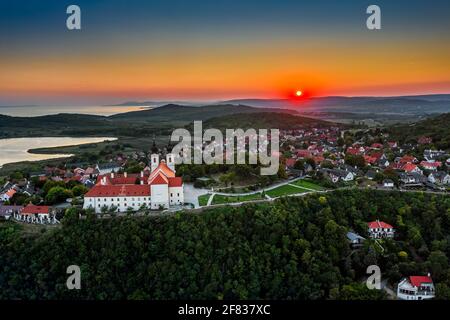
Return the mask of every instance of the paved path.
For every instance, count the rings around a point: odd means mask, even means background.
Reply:
[[[281,186],[287,185],[299,180],[304,179],[304,177],[299,177],[286,181],[285,181],[272,185],[269,187],[245,193],[228,193],[212,191],[209,191],[209,193],[214,193],[218,195],[229,196],[244,196],[256,194],[260,193],[264,191],[265,192],[275,189]]]
[[[210,206],[212,203],[213,199],[215,195],[215,193],[212,193],[208,200],[207,205],[205,206]]]
[[[196,208],[200,207],[198,200],[199,195],[200,196],[208,193],[208,189],[200,189],[194,188],[193,184],[187,182],[184,186],[184,202],[193,204],[194,208]]]

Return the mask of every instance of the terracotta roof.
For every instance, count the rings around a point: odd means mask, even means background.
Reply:
[[[167,178],[174,177],[175,177],[175,174],[173,170],[169,168],[165,162],[161,162],[158,166],[151,174],[149,178],[150,180],[154,178],[159,172],[163,173]]]
[[[419,287],[424,283],[433,283],[431,277],[427,276],[410,276],[409,279],[411,284],[415,287]]]
[[[48,206],[38,206],[30,204],[29,204],[22,210],[22,214],[28,215],[33,214],[48,214],[50,210],[50,207]]]
[[[438,161],[436,162],[432,162],[422,161],[420,164],[421,166],[426,167],[431,167],[436,168],[441,166],[442,164],[442,163]]]
[[[155,185],[168,184],[169,182],[168,178],[163,175],[162,173],[158,173],[158,174],[154,176],[150,181],[149,179],[149,184],[151,185]]]
[[[394,228],[389,224],[388,224],[382,221],[373,221],[368,223],[368,227],[371,229],[380,228],[384,228],[389,229]]]
[[[102,179],[106,177],[106,184],[109,185],[121,185],[125,184],[126,185],[131,185],[136,184],[136,179],[141,176],[138,174],[128,174],[126,178],[123,174],[114,174],[114,179],[113,177],[112,179],[110,174],[105,174],[107,175],[99,175],[97,178],[97,184],[100,184]]]
[[[403,168],[404,171],[409,172],[414,171],[417,167],[416,165],[411,163],[407,163]]]
[[[169,178],[169,187],[181,187],[183,184],[182,178],[180,177],[171,177],[173,178]]]
[[[96,185],[87,193],[86,193],[85,197],[105,197],[128,196],[150,196],[151,193],[149,185],[106,185],[104,186],[100,185]]]

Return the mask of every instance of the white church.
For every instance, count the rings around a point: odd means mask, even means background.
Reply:
[[[175,160],[173,154],[166,154],[166,160],[160,160],[158,154],[151,154],[151,166],[146,168],[139,174],[126,174],[111,173],[98,176],[96,185],[85,195],[83,209],[94,209],[97,214],[106,211],[126,212],[130,210],[136,211],[143,208],[156,209],[166,209],[175,206],[181,206],[184,202],[184,187],[182,177],[175,177]]]

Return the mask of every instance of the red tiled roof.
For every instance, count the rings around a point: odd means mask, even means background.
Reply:
[[[423,167],[430,167],[437,168],[441,166],[443,164],[440,162],[431,162],[423,161],[419,164]]]
[[[27,214],[25,215],[34,214],[48,214],[50,210],[50,207],[48,206],[38,206],[30,204],[29,204],[22,210],[22,214]]]
[[[158,175],[154,176],[149,182],[150,185],[154,185],[167,184],[169,183],[168,178],[165,177],[162,173],[158,173]]]
[[[427,276],[410,276],[409,279],[411,284],[415,287],[419,287],[424,283],[433,283],[431,277]]]
[[[182,178],[180,177],[171,177],[173,178],[169,178],[169,187],[181,187],[183,184]]]
[[[403,168],[403,170],[407,172],[411,172],[415,170],[417,167],[416,165],[411,163],[407,163]]]
[[[100,185],[96,185],[87,193],[86,193],[85,197],[104,197],[127,196],[150,196],[151,193],[149,185],[104,185],[106,186]]]
[[[394,228],[391,225],[386,223],[382,221],[373,221],[368,223],[368,227],[371,229],[380,228],[385,228],[389,229]]]
[[[140,176],[137,174],[128,174],[126,178],[123,174],[115,174],[113,179],[110,174],[106,174],[108,175],[99,175],[97,178],[97,184],[100,184],[102,179],[106,177],[106,184],[109,185],[124,185],[122,184],[129,185],[136,184],[136,179]]]
[[[152,179],[160,172],[162,172],[167,178],[174,177],[175,177],[175,174],[173,170],[169,168],[165,162],[161,162],[155,170],[151,173],[150,178],[151,179]]]

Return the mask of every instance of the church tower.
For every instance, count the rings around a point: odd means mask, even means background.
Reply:
[[[175,167],[175,162],[174,155],[172,153],[168,153],[166,156],[166,163],[169,168],[173,171],[174,171],[174,173],[176,172]]]

